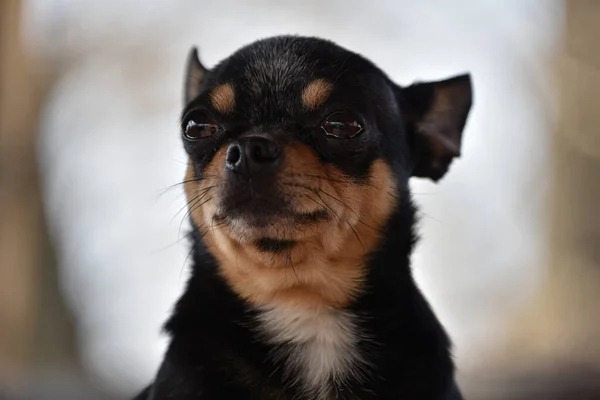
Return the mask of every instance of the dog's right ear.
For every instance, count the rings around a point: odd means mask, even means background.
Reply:
[[[198,56],[198,52],[196,47],[192,47],[188,56],[184,87],[184,102],[186,106],[199,95],[201,86],[207,71],[205,67],[201,63]]]

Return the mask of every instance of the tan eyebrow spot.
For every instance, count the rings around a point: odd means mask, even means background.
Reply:
[[[332,84],[324,79],[320,78],[314,80],[307,85],[304,89],[302,93],[302,102],[305,107],[310,110],[315,109],[321,105],[326,101],[330,94],[333,88]]]
[[[235,92],[232,84],[227,83],[219,86],[212,90],[210,94],[210,100],[213,107],[218,111],[224,114],[231,113],[235,108]]]

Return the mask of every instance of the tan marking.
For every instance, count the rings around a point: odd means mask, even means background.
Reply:
[[[296,143],[285,149],[285,164],[278,180],[291,204],[296,210],[306,212],[325,209],[333,214],[333,218],[299,228],[289,221],[276,222],[259,231],[254,227],[213,224],[212,217],[218,210],[219,187],[211,189],[204,204],[193,207],[191,214],[196,227],[208,233],[203,237],[211,253],[218,259],[221,273],[229,284],[241,297],[258,306],[321,307],[344,307],[361,291],[365,275],[365,257],[380,241],[380,229],[388,219],[396,204],[396,191],[391,172],[386,163],[380,160],[374,162],[370,170],[367,184],[352,183],[338,168],[321,163],[312,149]],[[193,175],[193,167],[189,166],[185,189],[189,204],[193,204],[208,186],[218,185],[222,177],[226,148],[221,148],[203,173],[207,178],[200,182],[189,182]],[[290,251],[279,254],[261,252],[253,244],[254,240],[266,236],[279,239],[292,239],[298,242]],[[312,189],[301,188],[297,185],[304,185]]]
[[[227,114],[232,112],[235,108],[235,91],[233,85],[229,83],[227,83],[216,87],[211,91],[210,96],[210,100],[213,107],[218,111],[223,114]]]
[[[323,79],[319,78],[312,81],[306,86],[302,93],[302,102],[305,108],[312,110],[316,109],[320,106],[326,101],[329,96],[331,92],[333,87],[331,83]]]

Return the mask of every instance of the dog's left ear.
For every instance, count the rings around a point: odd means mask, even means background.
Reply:
[[[436,182],[445,175],[453,159],[460,156],[462,134],[472,102],[472,87],[470,75],[465,74],[442,81],[416,84],[400,89],[401,106],[404,112],[411,144],[412,176],[429,178]]]
[[[202,83],[206,74],[207,70],[202,64],[199,59],[198,52],[196,47],[192,47],[188,55],[184,87],[184,105],[186,106],[199,95]]]

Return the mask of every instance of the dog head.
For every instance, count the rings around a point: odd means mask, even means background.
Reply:
[[[182,115],[182,137],[189,160],[185,188],[193,223],[204,235],[204,241],[221,266],[221,271],[236,290],[249,300],[263,302],[278,296],[290,296],[299,291],[340,303],[346,303],[360,287],[365,256],[379,244],[381,229],[397,207],[400,197],[408,194],[408,181],[411,176],[424,177],[437,181],[445,174],[452,160],[460,155],[461,136],[471,104],[471,84],[468,74],[440,82],[416,84],[405,88],[396,85],[372,63],[360,56],[325,40],[290,36],[261,40],[239,50],[210,70],[202,67],[195,49],[190,53],[185,88],[185,108]]]

